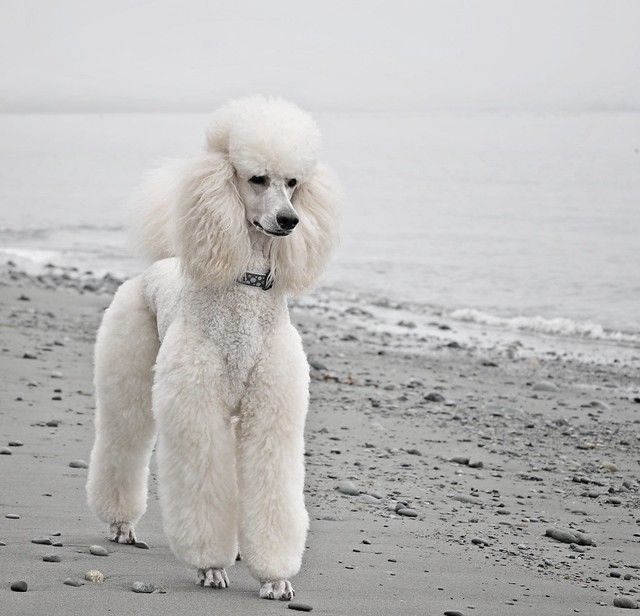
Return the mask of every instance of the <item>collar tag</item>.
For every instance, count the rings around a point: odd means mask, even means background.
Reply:
[[[238,283],[243,284],[249,286],[260,288],[266,291],[272,288],[273,284],[270,280],[269,282],[268,279],[270,272],[268,272],[265,274],[258,274],[247,272],[241,278],[237,280]]]

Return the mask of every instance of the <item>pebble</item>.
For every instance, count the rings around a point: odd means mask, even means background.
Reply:
[[[134,544],[135,547],[142,549],[146,549],[146,550],[150,549],[148,544],[146,542],[142,541],[136,541]]]
[[[456,456],[450,459],[451,462],[463,465],[468,465],[470,461],[469,457],[461,456]]]
[[[310,367],[315,370],[322,371],[327,371],[328,369],[326,365],[319,361],[310,359],[309,362]]]
[[[28,586],[26,581],[16,581],[11,583],[10,588],[12,591],[19,592],[26,592],[28,587]]]
[[[288,605],[288,609],[290,609],[298,611],[309,612],[313,610],[312,606],[308,604],[297,602],[290,602]]]
[[[69,586],[78,587],[82,586],[83,582],[79,580],[72,578],[66,578],[63,583],[64,584]]]
[[[102,546],[98,545],[91,545],[89,548],[89,552],[94,555],[99,556],[108,556],[108,552],[106,548]]]
[[[7,447],[1,447],[0,450],[0,455],[12,455],[12,453],[13,453],[11,449]]]
[[[472,468],[479,468],[477,469],[483,468],[483,462],[478,460],[471,460],[468,464],[469,467]]]
[[[482,502],[479,498],[462,494],[451,494],[450,497],[451,499],[462,503],[469,504],[482,504]]]
[[[103,583],[105,578],[104,574],[97,570],[90,570],[85,573],[84,579],[91,582],[98,583]]]
[[[397,509],[397,513],[402,516],[414,518],[418,516],[418,512],[415,510],[410,508],[404,507]]]
[[[350,481],[343,481],[338,484],[337,489],[340,493],[347,495],[353,496],[357,496],[361,493],[359,489]]]
[[[52,543],[51,539],[48,537],[37,537],[33,539],[32,538],[31,543],[43,545],[51,545]]]
[[[5,515],[5,518],[15,520],[20,519],[20,515],[11,513]]]
[[[490,542],[480,537],[474,537],[471,539],[471,543],[475,545],[479,545],[483,547],[491,546]]]
[[[434,402],[444,402],[445,400],[444,396],[438,392],[429,392],[431,393],[425,395],[424,398],[425,401]]]
[[[537,383],[532,386],[533,391],[546,392],[558,392],[559,388],[553,383],[546,381],[542,381]]]
[[[137,581],[132,584],[131,589],[133,592],[140,593],[152,593],[156,590],[156,586],[153,584]]]
[[[61,562],[61,558],[59,555],[55,554],[47,554],[42,557],[43,562]]]
[[[8,444],[11,447],[19,447],[23,446],[23,442],[18,440],[11,440],[13,441],[9,441]]]
[[[545,535],[563,543],[591,546],[596,546],[592,538],[577,531],[552,528],[548,528],[545,533]]]
[[[444,612],[444,616],[463,616],[462,612],[461,612],[454,610],[448,610]]]
[[[77,459],[79,460],[74,460],[69,463],[69,467],[74,468],[84,469],[88,468],[88,464],[85,460]]]
[[[61,583],[68,585],[66,586],[74,586],[77,588],[84,585],[84,583],[79,580],[77,580],[73,578],[66,578],[64,582]]]
[[[629,597],[615,597],[612,604],[616,607],[630,609],[640,609],[636,601]]]

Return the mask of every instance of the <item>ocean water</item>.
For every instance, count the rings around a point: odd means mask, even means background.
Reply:
[[[324,134],[325,158],[340,174],[347,198],[341,217],[341,246],[323,282],[330,288],[402,302],[464,322],[501,329],[640,344],[640,113],[530,115],[327,112],[315,114]],[[50,115],[0,115],[0,262],[10,259],[33,270],[49,262],[123,274],[135,273],[142,266],[131,255],[125,234],[129,197],[145,171],[164,158],[189,156],[202,146],[206,114],[142,114]]]

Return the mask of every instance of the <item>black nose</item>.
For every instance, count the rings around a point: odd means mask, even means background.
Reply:
[[[293,229],[298,224],[299,220],[296,215],[288,214],[277,214],[276,219],[279,226],[284,230],[289,231]]]

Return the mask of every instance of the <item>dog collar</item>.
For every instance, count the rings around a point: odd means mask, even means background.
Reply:
[[[241,278],[237,280],[238,283],[246,285],[263,289],[265,291],[269,290],[273,286],[273,282],[269,278],[270,271],[265,274],[258,274],[246,272]]]

